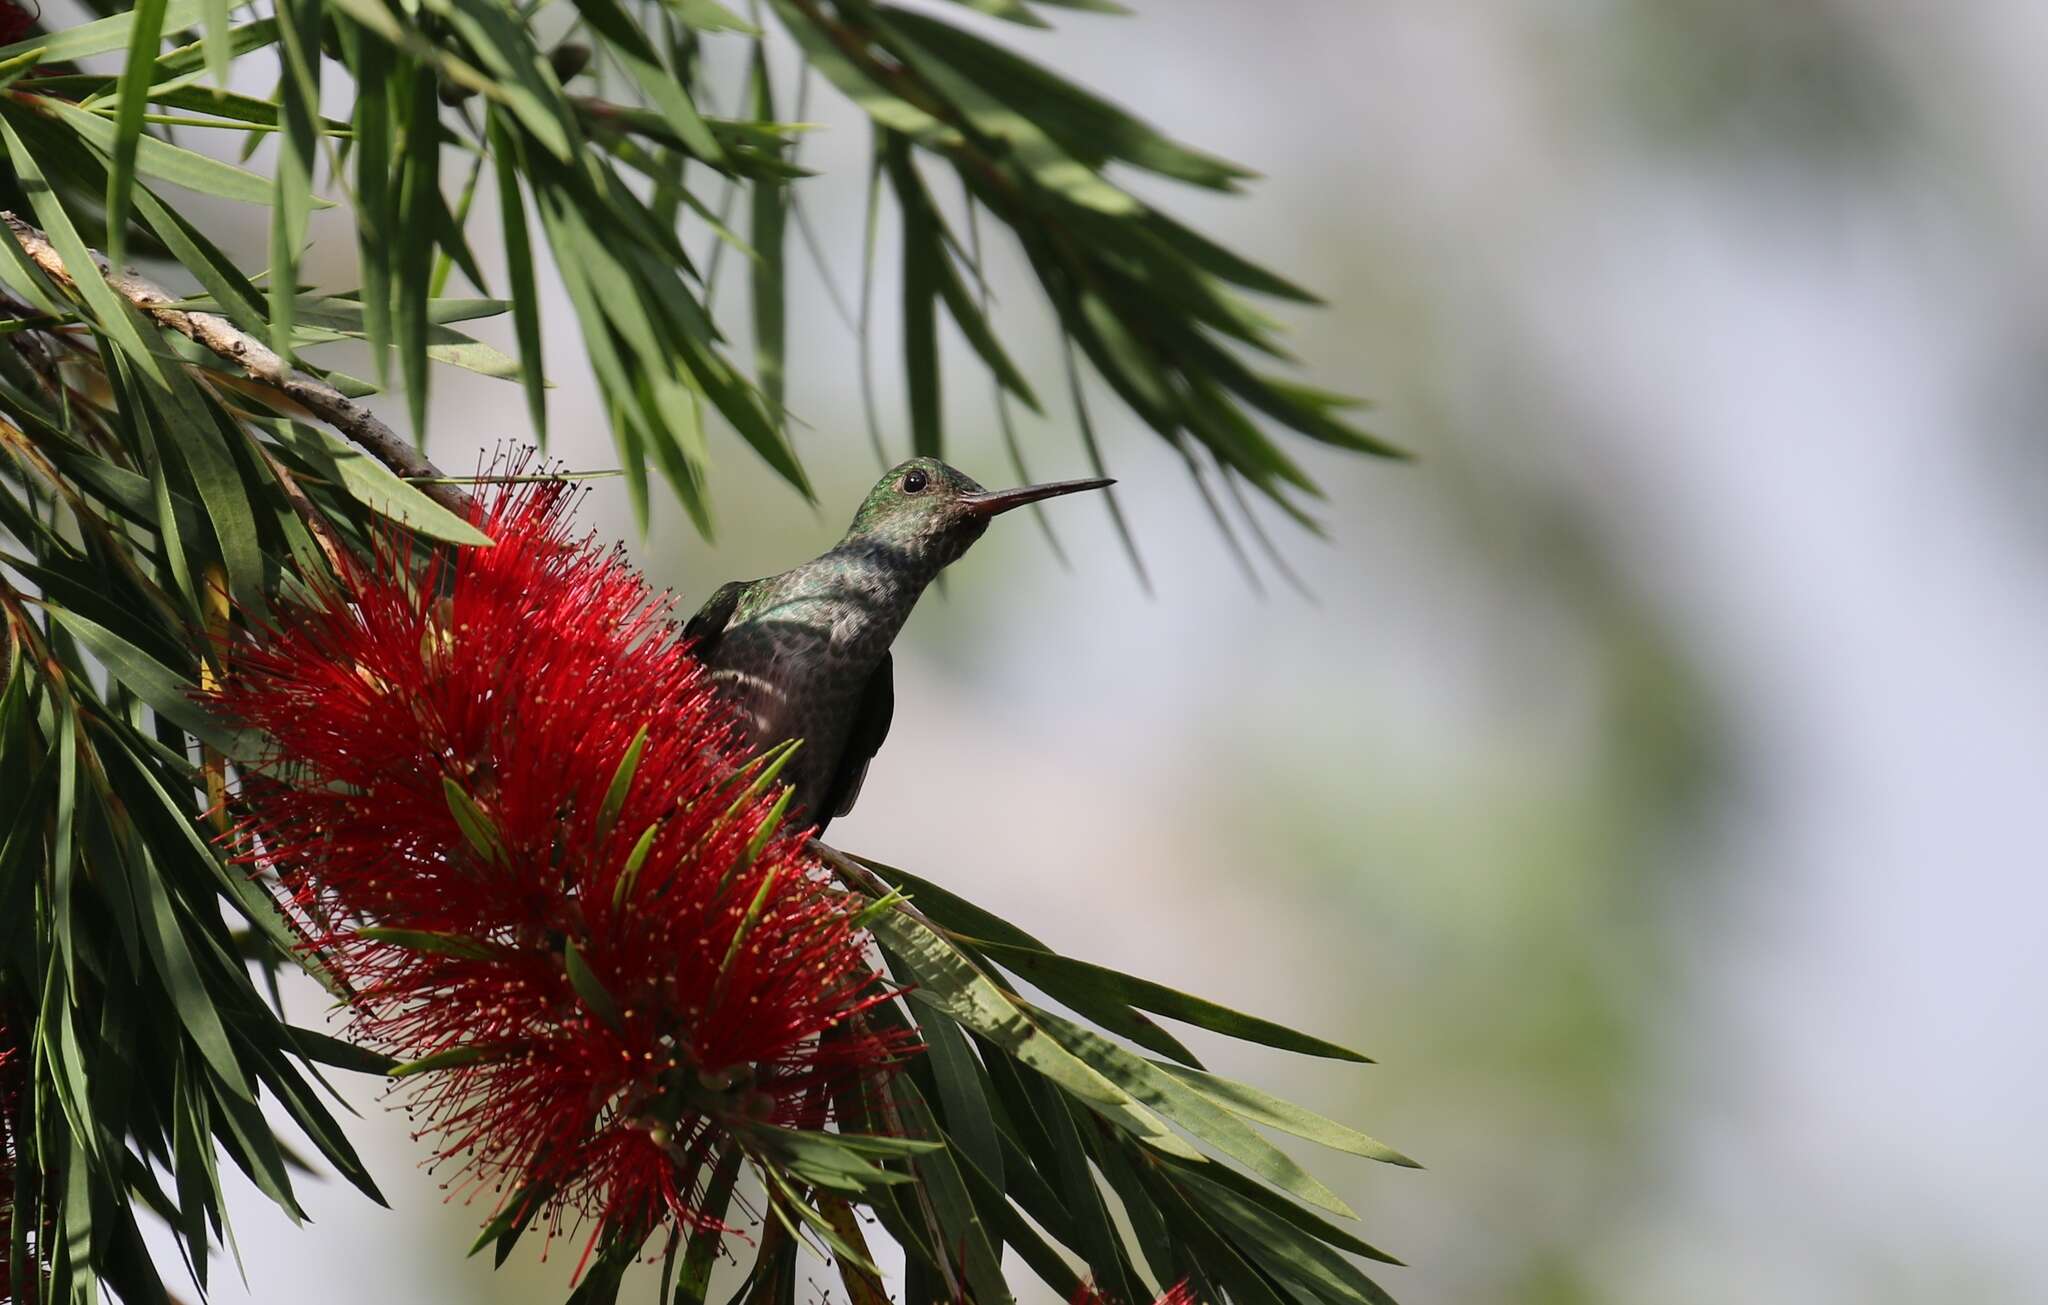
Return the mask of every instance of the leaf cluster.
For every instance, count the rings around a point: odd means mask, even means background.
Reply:
[[[869,1111],[872,1125],[945,1145],[896,1166],[920,1181],[884,1191],[873,1206],[884,1227],[909,1255],[907,1301],[1013,1299],[1000,1271],[1006,1248],[1060,1295],[1073,1296],[1084,1271],[1112,1301],[1147,1301],[1184,1279],[1200,1300],[1378,1302],[1390,1299],[1349,1257],[1399,1263],[1331,1220],[1357,1217],[1341,1199],[1258,1131],[1268,1127],[1348,1153],[1404,1167],[1415,1162],[1361,1133],[1251,1087],[1210,1073],[1156,1015],[1227,1036],[1339,1061],[1366,1062],[1359,1053],[1155,983],[1059,955],[1036,938],[952,893],[898,868],[833,854],[841,873],[879,894],[868,920],[895,974],[910,987],[904,1009],[881,1014],[912,1021],[928,1050]]]

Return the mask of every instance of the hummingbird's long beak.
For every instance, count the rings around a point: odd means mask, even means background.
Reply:
[[[1113,479],[1083,479],[1040,484],[999,491],[990,491],[961,495],[957,501],[972,515],[990,517],[1028,504],[1063,495],[1105,488],[1116,483]]]

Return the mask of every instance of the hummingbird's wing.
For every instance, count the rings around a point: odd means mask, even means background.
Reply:
[[[694,650],[698,658],[707,665],[717,665],[716,649],[747,586],[747,582],[731,581],[721,586],[684,625],[684,636],[694,640]]]
[[[846,815],[854,806],[870,763],[887,736],[893,717],[893,657],[886,652],[864,686],[838,766],[822,803],[820,833],[826,818]]]

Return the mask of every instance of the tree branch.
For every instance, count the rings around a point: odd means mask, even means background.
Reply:
[[[399,475],[417,481],[420,491],[466,518],[475,500],[457,485],[424,480],[445,475],[431,461],[366,408],[327,383],[294,368],[268,346],[219,315],[174,308],[178,297],[134,273],[114,271],[95,253],[94,260],[111,289],[162,326],[175,331],[242,369],[248,376],[304,407]],[[59,253],[40,230],[9,211],[0,211],[1,217],[32,262],[61,286],[75,287],[75,281]]]

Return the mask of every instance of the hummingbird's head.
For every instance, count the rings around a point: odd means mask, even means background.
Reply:
[[[990,492],[962,472],[935,458],[917,457],[893,467],[872,489],[856,515],[847,537],[899,549],[936,570],[959,558],[985,531],[992,517],[1026,504],[1061,495],[1106,487],[1115,482],[1105,479],[1056,482]]]

